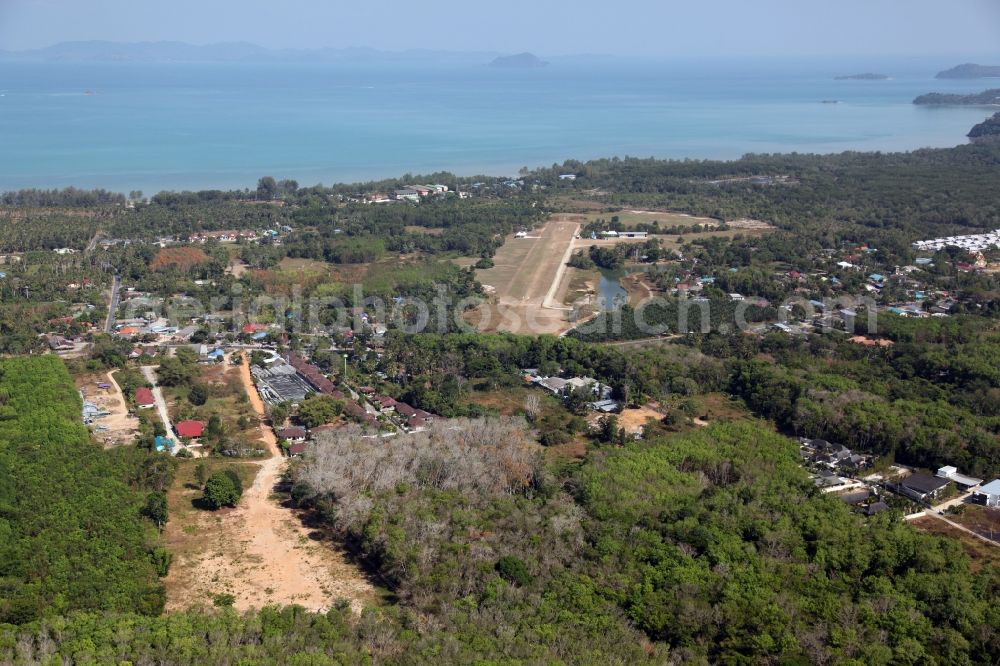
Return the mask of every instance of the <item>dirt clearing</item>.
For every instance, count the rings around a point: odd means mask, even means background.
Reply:
[[[77,379],[77,388],[81,390],[85,399],[93,403],[110,414],[95,419],[91,427],[97,440],[102,442],[107,446],[116,446],[134,443],[139,427],[139,419],[129,413],[128,405],[122,392],[114,377],[116,370],[103,374],[89,374]],[[102,389],[98,384],[109,386]]]
[[[298,513],[282,504],[282,496],[275,494],[287,462],[280,454],[275,436],[262,421],[260,434],[272,457],[261,463],[236,463],[242,474],[252,481],[236,509],[215,512],[203,511],[193,507],[191,502],[202,495],[194,479],[195,462],[185,463],[170,496],[172,517],[165,532],[167,546],[176,556],[166,581],[168,593],[167,610],[180,609],[199,603],[210,604],[217,595],[229,594],[234,597],[234,607],[241,611],[270,604],[299,604],[312,611],[326,610],[340,599],[348,600],[355,612],[378,601],[380,593],[360,569],[349,561],[345,553],[334,548],[320,533],[304,526]],[[259,418],[264,415],[264,406],[252,384],[248,365],[244,360],[240,374],[252,405]],[[223,461],[211,460],[213,465],[234,465]]]
[[[661,421],[664,415],[657,411],[650,406],[643,406],[639,408],[629,409],[624,409],[619,415],[619,425],[625,429],[627,433],[632,434],[638,432],[642,432],[643,427],[650,418],[656,421]]]

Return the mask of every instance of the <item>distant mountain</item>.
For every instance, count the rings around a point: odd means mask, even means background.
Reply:
[[[843,75],[834,77],[835,80],[887,80],[891,77],[883,74],[871,73],[859,73],[861,74]]]
[[[239,42],[196,45],[180,42],[150,42],[128,43],[101,41],[61,42],[45,48],[13,52],[0,50],[0,60],[10,61],[59,62],[188,62],[194,63],[283,61],[288,62],[423,62],[432,61],[474,63],[496,56],[496,52],[453,52],[426,50],[411,50],[395,52],[364,48],[276,49],[269,49],[255,44]]]
[[[968,134],[969,138],[976,142],[987,140],[1000,140],[1000,111],[986,120],[974,126]]]
[[[1000,77],[1000,66],[990,66],[966,63],[938,73],[935,78],[942,79],[967,79]]]
[[[983,105],[996,105],[1000,104],[1000,89],[990,89],[981,93],[964,95],[960,94],[953,94],[931,93],[919,96],[913,100],[913,104],[920,105],[976,106]]]
[[[500,56],[494,59],[490,64],[491,67],[502,68],[537,68],[547,66],[549,63],[540,59],[533,54],[525,52],[519,54],[507,56]]]

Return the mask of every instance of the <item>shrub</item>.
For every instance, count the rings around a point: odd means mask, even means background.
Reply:
[[[214,595],[213,600],[213,605],[217,607],[231,607],[235,604],[235,599],[234,595],[226,593]]]
[[[203,500],[210,509],[216,510],[224,506],[235,506],[239,500],[242,493],[241,488],[234,483],[233,475],[228,472],[218,472],[212,475],[205,484]]]
[[[189,402],[193,405],[198,406],[202,406],[207,402],[208,396],[208,390],[203,384],[195,384],[190,390],[188,397]]]
[[[499,575],[506,580],[519,586],[525,586],[531,583],[532,577],[528,571],[526,564],[521,560],[514,556],[502,556],[496,563],[495,568]]]

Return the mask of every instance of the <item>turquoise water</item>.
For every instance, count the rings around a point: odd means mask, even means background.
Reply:
[[[253,187],[261,174],[293,178],[306,185],[448,170],[463,174],[513,174],[519,167],[616,155],[731,159],[747,152],[835,152],[845,150],[897,150],[964,144],[966,131],[990,113],[978,108],[930,109],[911,105],[912,97],[929,91],[981,91],[989,85],[982,81],[936,81],[932,72],[945,67],[898,65],[891,81],[834,81],[832,75],[872,69],[823,63],[797,63],[794,68],[761,64],[669,64],[623,62],[595,65],[561,63],[539,70],[497,70],[477,65],[365,66],[286,64],[0,64],[0,188],[75,186],[154,192],[161,189]]]

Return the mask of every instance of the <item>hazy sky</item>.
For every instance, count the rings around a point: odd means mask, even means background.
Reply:
[[[355,0],[349,3],[342,0],[0,0],[0,49],[16,50],[39,47],[62,41],[94,39],[120,41],[176,40],[197,43],[247,41],[270,47],[333,47],[366,46],[392,50],[415,48],[512,52],[528,50],[545,55],[588,53],[631,55],[880,55],[995,54],[1000,52],[1000,0],[683,0],[508,0],[486,3],[464,0]]]

